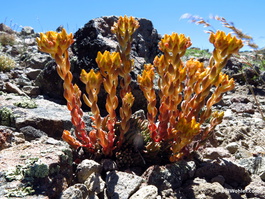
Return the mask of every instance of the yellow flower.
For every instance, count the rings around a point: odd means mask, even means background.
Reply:
[[[128,40],[130,35],[131,35],[135,32],[138,27],[139,29],[139,22],[133,17],[128,17],[125,15],[124,17],[120,16],[117,23],[116,21],[111,29],[112,33],[118,34],[124,38],[126,40]]]
[[[226,33],[218,30],[215,34],[213,33],[211,33],[209,40],[214,46],[217,49],[221,51],[223,56],[225,56],[225,54],[229,54],[238,53],[239,49],[243,47],[243,43],[241,39],[237,39],[234,35],[232,38],[231,34],[226,35]]]
[[[82,69],[80,77],[81,81],[85,84],[89,84],[87,85],[91,88],[98,88],[99,86],[102,82],[103,81],[102,78],[101,74],[98,71],[96,74],[92,68],[88,74],[84,69]]]
[[[37,43],[40,51],[48,53],[50,53],[54,59],[56,53],[57,54],[62,55],[68,48],[74,42],[72,33],[71,33],[68,35],[65,30],[66,29],[61,29],[63,30],[59,33],[54,31],[49,31],[44,34],[45,33],[40,33],[40,37],[36,38]]]

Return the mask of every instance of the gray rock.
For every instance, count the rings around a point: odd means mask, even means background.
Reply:
[[[65,190],[62,193],[60,197],[60,199],[86,199],[88,195],[88,191],[85,185],[83,184],[76,184],[74,185],[69,187]]]
[[[53,61],[49,61],[51,62],[46,63],[45,67],[37,77],[35,81],[34,81],[37,86],[41,89],[42,94],[46,95],[52,98],[59,99],[63,99],[64,101],[63,94],[63,90],[64,92],[63,85],[63,81],[59,76],[57,73],[56,67],[56,63]]]
[[[21,190],[24,186],[28,186],[28,189],[33,189],[33,187],[38,187],[38,192],[50,198],[58,198],[64,188],[68,186],[72,180],[72,170],[73,172],[72,163],[72,152],[70,148],[63,142],[60,146],[56,145],[46,144],[45,141],[46,137],[42,137],[41,139],[30,142],[26,142],[0,151],[0,155],[1,159],[0,164],[0,173],[4,174],[6,181],[0,183],[0,190],[4,190],[7,191],[8,187],[14,183],[19,182],[23,182]],[[4,196],[0,194],[0,198],[4,198]],[[15,192],[12,194],[20,194]]]
[[[70,130],[72,126],[70,113],[66,107],[44,99],[35,99],[34,102],[37,106],[36,108],[32,107],[31,109],[25,108],[20,107],[12,105],[10,107],[12,111],[16,116],[14,119],[14,126],[18,129],[27,126],[31,126],[44,132],[49,136],[57,138],[61,138],[63,130]],[[0,100],[3,106],[9,105],[11,103],[7,100],[12,98],[12,104],[22,103],[26,100],[23,97],[10,94],[6,95],[0,95]]]
[[[50,55],[42,53],[36,52],[34,53],[27,54],[27,58],[25,59],[24,64],[28,67],[32,68],[33,69],[44,69],[46,64],[53,59],[50,56]]]
[[[103,192],[105,187],[105,183],[102,179],[99,173],[95,172],[88,176],[88,177],[84,183],[86,186],[89,192],[92,193],[98,194]]]
[[[87,180],[90,175],[94,173],[100,173],[102,169],[101,165],[93,160],[85,159],[79,164],[77,168],[77,172],[78,182],[83,183]]]
[[[251,183],[245,188],[247,194],[246,194],[248,198],[254,198],[265,199],[265,182],[261,180],[258,176],[255,175],[251,178],[253,179]]]
[[[130,199],[157,199],[158,194],[158,190],[156,186],[152,185],[147,185],[149,186],[145,186],[141,188],[130,197]]]
[[[195,173],[195,177],[203,178],[209,181],[213,178],[219,175],[222,175],[225,179],[226,183],[236,187],[236,188],[240,187],[243,188],[248,185],[251,181],[251,178],[249,172],[243,167],[236,164],[235,164],[229,160],[223,159],[219,159],[218,161],[214,161],[202,164],[202,167],[197,168],[196,172]]]
[[[33,34],[34,34],[34,29],[32,27],[26,26],[24,27],[23,27],[21,31],[21,35],[26,36]]]
[[[106,185],[108,198],[113,199],[128,199],[140,186],[143,180],[144,179],[140,177],[135,175],[123,172],[117,171],[109,171],[111,172],[107,172],[106,179]]]
[[[254,174],[258,175],[263,179],[261,180],[265,180],[264,176],[265,172],[265,157],[263,157],[260,155],[256,156],[258,157],[254,157],[244,158],[240,159],[237,161],[239,165],[240,165],[246,169],[252,174]]]
[[[213,159],[222,158],[229,157],[231,156],[228,151],[228,150],[223,147],[208,147],[203,150],[203,157],[207,159]]]
[[[13,29],[8,26],[2,23],[0,23],[0,31],[1,31],[11,34],[15,32],[14,30],[11,30]]]
[[[44,132],[34,128],[35,127],[30,126],[27,126],[20,128],[20,130],[24,135],[25,139],[28,141],[35,140],[33,139],[39,138],[43,136],[47,136],[48,135]]]
[[[180,161],[173,164],[169,164],[165,166],[157,166],[157,165],[149,167],[143,174],[142,177],[146,180],[149,185],[155,185],[158,189],[160,193],[162,190],[166,190],[170,188],[175,189],[180,187],[183,183],[186,180],[193,177],[195,170],[196,167],[194,162],[192,161],[188,162],[184,161]]]
[[[234,104],[230,105],[231,110],[237,113],[245,113],[254,114],[255,112],[254,107],[252,103],[246,103],[248,104],[242,103],[232,103]]]
[[[232,154],[236,153],[239,147],[238,143],[234,142],[232,142],[226,145],[228,146],[224,147]]]
[[[25,95],[25,93],[16,85],[9,82],[6,82],[5,85],[5,89],[7,92],[20,94],[21,95]]]
[[[42,70],[40,69],[33,69],[29,68],[26,73],[26,74],[30,79],[31,80],[35,80]]]
[[[28,95],[28,96],[35,97],[39,95],[40,95],[41,91],[40,93],[40,88],[37,86],[24,86],[22,89],[22,91]]]
[[[216,182],[212,183],[208,183],[206,180],[198,178],[193,179],[193,183],[185,188],[184,192],[186,197],[189,198],[198,198],[213,199],[211,198],[218,199],[232,199],[232,198],[229,193],[225,192],[225,190],[220,184]]]

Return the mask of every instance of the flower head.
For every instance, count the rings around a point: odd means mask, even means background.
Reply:
[[[68,34],[66,33],[65,29],[61,29],[63,30],[59,33],[54,31],[49,31],[44,34],[45,33],[40,33],[40,37],[36,38],[37,43],[40,51],[48,53],[50,53],[53,58],[55,57],[55,53],[56,54],[62,55],[69,47],[74,41],[72,33]]]

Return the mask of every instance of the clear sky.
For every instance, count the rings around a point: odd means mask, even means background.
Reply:
[[[114,15],[121,16],[125,15],[148,19],[152,21],[154,26],[161,35],[167,34],[171,34],[172,32],[183,33],[191,38],[194,47],[198,47],[202,49],[212,49],[212,45],[208,41],[209,35],[203,32],[208,29],[202,26],[189,23],[187,19],[180,19],[183,14],[188,13],[201,16],[205,19],[209,19],[209,15],[218,15],[224,17],[229,21],[234,22],[235,26],[253,37],[255,42],[261,48],[265,47],[265,1],[263,0],[181,0],[154,0],[150,1],[144,0],[133,0],[129,1],[113,0],[50,0],[35,1],[31,0],[6,0],[1,2],[0,19],[0,23],[4,23],[9,26],[18,31],[24,26],[30,26],[34,28],[35,32],[43,32],[51,30],[55,30],[58,26],[62,25],[66,28],[67,32],[75,32],[90,20],[97,17]],[[229,33],[229,30],[221,26],[213,20],[208,21],[217,29],[222,29]],[[244,50],[249,50],[249,47],[244,47]]]

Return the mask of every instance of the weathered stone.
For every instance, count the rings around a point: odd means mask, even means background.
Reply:
[[[77,174],[78,180],[80,183],[84,183],[87,179],[88,177],[94,173],[100,173],[102,169],[101,165],[94,161],[93,160],[85,159],[78,165],[77,170]]]
[[[30,65],[30,68],[35,69],[44,69],[46,64],[53,59],[50,56],[50,55],[38,52],[34,52],[36,53],[31,53],[26,56],[29,56],[25,59],[24,63],[28,68]]]
[[[247,113],[254,114],[255,112],[254,107],[252,103],[246,103],[248,104],[242,103],[232,103],[234,104],[230,105],[231,110],[237,113]]]
[[[213,159],[222,158],[229,157],[231,156],[228,151],[228,150],[223,147],[208,147],[203,150],[203,157],[207,159]]]
[[[22,89],[22,91],[28,95],[28,96],[35,97],[39,95],[40,95],[40,88],[37,86],[24,86]]]
[[[226,145],[228,146],[224,147],[232,154],[236,153],[239,147],[238,143],[234,142],[232,142]]]
[[[31,68],[27,70],[26,74],[31,80],[35,80],[42,70],[40,69],[31,69]]]
[[[131,199],[157,199],[158,193],[158,188],[153,185],[147,185],[149,186],[145,186],[141,188],[135,193],[129,198]]]
[[[225,182],[236,187],[236,188],[239,187],[243,188],[248,185],[251,181],[251,179],[250,175],[246,169],[228,160],[223,159],[219,159],[219,161],[215,161],[207,163],[202,164],[202,167],[198,168],[197,169],[195,173],[195,177],[204,178],[208,180],[209,181],[213,178],[219,175],[221,175],[225,178]]]
[[[175,189],[179,187],[183,184],[183,182],[189,178],[193,177],[195,169],[195,163],[192,161],[188,162],[184,161],[180,161],[173,164],[169,164],[165,166],[157,166],[157,165],[149,167],[146,171],[142,176],[147,182],[150,185],[154,185],[159,188],[158,189],[160,193],[162,190],[166,190],[170,188],[171,188]]]
[[[211,183],[206,182],[206,180],[198,178],[196,178],[192,181],[194,182],[188,186],[184,189],[185,196],[188,198],[199,198],[212,199],[210,198],[219,199],[232,199],[232,198],[229,193],[225,192],[225,189],[218,183],[217,182]]]
[[[72,126],[70,113],[67,109],[67,107],[55,103],[44,99],[35,99],[34,102],[38,107],[26,108],[19,107],[13,105],[13,104],[22,103],[25,99],[19,96],[9,94],[7,95],[0,95],[0,100],[3,106],[10,104],[7,99],[12,99],[12,103],[10,107],[16,116],[14,119],[14,126],[19,129],[26,126],[31,126],[44,132],[49,136],[60,138],[64,129],[70,130]]]
[[[11,30],[13,29],[8,26],[2,23],[0,23],[0,31],[1,31],[11,34],[15,32],[14,30]]]
[[[92,174],[88,176],[88,177],[84,183],[86,186],[88,191],[91,193],[99,194],[99,193],[103,192],[105,187],[105,183],[102,179],[99,173],[95,172],[92,173]]]
[[[218,182],[220,185],[224,185],[225,181],[225,178],[221,175],[219,175],[211,179],[211,182]]]
[[[108,198],[113,199],[126,199],[130,197],[139,187],[143,180],[141,177],[131,174],[123,172],[117,171],[109,171],[111,172],[107,172],[106,178],[106,182],[107,192]]]
[[[35,81],[35,83],[40,89],[42,93],[43,94],[48,96],[52,98],[59,99],[63,99],[64,101],[63,94],[63,90],[64,92],[63,85],[63,81],[59,76],[57,73],[56,67],[56,63],[53,61],[49,62],[48,62],[45,67],[37,77]]]
[[[47,136],[48,135],[44,132],[34,128],[35,127],[30,126],[27,126],[20,128],[20,130],[24,135],[25,139],[28,141],[35,140],[33,139],[39,138],[43,136]]]
[[[237,162],[240,165],[250,172],[251,174],[255,174],[260,176],[261,178],[263,175],[263,178],[261,179],[265,180],[264,176],[265,170],[265,157],[263,157],[260,155],[256,156],[258,157],[252,157],[239,159]]]
[[[33,34],[34,34],[34,29],[33,28],[28,26],[24,26],[21,31],[21,35],[26,36]]]
[[[265,199],[265,182],[261,180],[258,176],[254,175],[252,178],[252,182],[245,188],[247,194],[246,194],[248,198],[254,198]]]
[[[62,141],[60,145],[56,145],[46,144],[45,142],[46,137],[41,138],[30,143],[28,142],[11,147],[0,151],[1,160],[0,163],[0,173],[4,173],[5,177],[8,180],[0,183],[0,190],[4,189],[7,191],[6,189],[10,183],[17,181],[23,182],[23,186],[28,186],[32,190],[34,190],[36,194],[40,193],[49,197],[50,198],[57,198],[61,193],[68,185],[72,180],[72,152],[70,148]],[[0,198],[4,197],[0,194]]]
[[[5,84],[5,88],[7,92],[21,94],[19,95],[24,95],[23,91],[19,88],[18,87],[18,86],[9,82],[6,82]]]
[[[76,184],[74,185],[69,187],[65,190],[62,193],[60,197],[60,199],[86,199],[88,195],[88,191],[85,185],[83,184]]]
[[[110,159],[103,159],[101,162],[101,163],[103,170],[103,171],[107,172],[108,171],[118,170],[118,168],[116,162]]]

